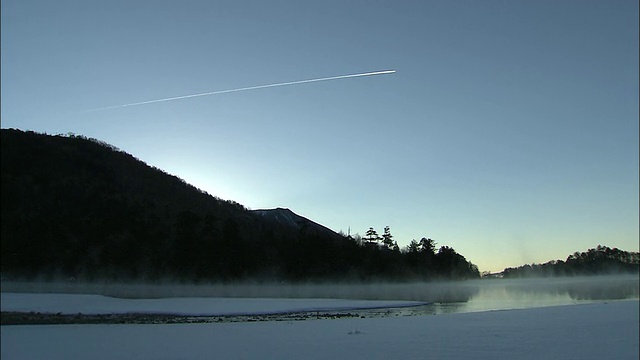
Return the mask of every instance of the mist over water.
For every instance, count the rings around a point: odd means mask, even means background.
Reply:
[[[613,276],[513,279],[492,279],[446,282],[392,283],[301,284],[267,283],[211,284],[207,285],[125,283],[25,282],[2,281],[1,292],[8,292],[96,294],[122,298],[210,297],[243,298],[320,298],[374,300],[400,300],[419,301],[431,304],[416,310],[426,313],[440,313],[465,312],[563,305],[609,300],[639,299],[639,277],[635,275],[619,275]]]
[[[609,276],[575,277],[508,279],[482,280],[478,293],[467,302],[457,304],[456,312],[482,311],[508,309],[516,309],[595,302],[606,300],[626,300],[639,298],[639,277],[635,275],[611,275]]]
[[[198,285],[129,283],[125,284],[107,283],[34,282],[2,282],[2,292],[55,293],[96,294],[121,298],[155,298],[178,297],[213,297],[236,298],[315,298],[342,299],[375,300],[401,300],[431,302],[463,302],[468,300],[479,291],[479,283],[471,282],[463,282],[367,283],[321,284],[299,283],[247,283]]]

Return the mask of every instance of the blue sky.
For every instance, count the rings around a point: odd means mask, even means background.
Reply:
[[[485,271],[560,258],[601,244],[638,252],[638,122],[638,1],[56,1],[2,0],[1,29],[1,126],[55,134],[71,132],[103,140],[212,194],[254,208],[285,207],[338,231],[363,234],[371,226],[381,232],[387,224],[401,247],[420,237],[431,237],[440,245],[450,245]],[[190,94],[390,69],[397,73],[245,91],[92,112],[84,110]]]

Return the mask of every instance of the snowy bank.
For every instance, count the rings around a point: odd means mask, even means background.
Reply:
[[[361,300],[319,299],[263,299],[241,298],[173,298],[149,299],[125,299],[115,298],[99,295],[73,294],[1,293],[0,307],[2,311],[19,312],[35,312],[57,314],[127,314],[131,313],[152,314],[164,314],[204,316],[213,315],[264,314],[362,309],[417,306],[425,303],[412,301],[383,301]]]
[[[638,359],[639,313],[637,300],[516,310],[408,317],[244,323],[156,325],[55,325],[1,326],[1,355],[3,359],[256,359],[446,359],[452,358],[495,359],[542,359],[559,358],[582,359]]]

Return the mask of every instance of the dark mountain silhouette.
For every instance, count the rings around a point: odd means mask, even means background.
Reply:
[[[268,222],[289,227],[297,231],[306,231],[307,233],[334,239],[342,238],[343,236],[328,228],[299,215],[287,208],[276,208],[274,209],[268,209],[252,210],[252,212]]]
[[[363,244],[285,209],[251,211],[236,202],[222,200],[190,185],[181,179],[155,168],[104,142],[75,135],[49,135],[10,129],[1,129],[1,259],[0,268],[3,278],[68,277],[79,279],[151,280],[164,279],[199,281],[234,281],[244,279],[289,280],[362,280],[375,279],[400,280],[442,277],[478,277],[478,269],[451,248],[426,256]]]

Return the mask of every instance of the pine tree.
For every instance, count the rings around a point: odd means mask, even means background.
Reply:
[[[393,248],[394,243],[393,238],[393,237],[390,232],[390,228],[389,226],[385,226],[383,235],[382,236],[382,242],[384,245],[385,246],[390,249]]]
[[[377,244],[381,239],[380,237],[374,229],[375,228],[371,227],[367,231],[365,235],[365,239],[366,239],[368,243],[373,244]]]

